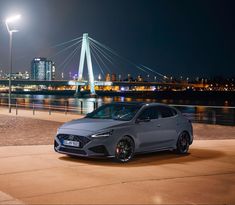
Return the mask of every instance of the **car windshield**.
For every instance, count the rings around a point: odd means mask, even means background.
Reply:
[[[140,108],[142,106],[138,105],[120,104],[108,104],[100,107],[91,113],[87,114],[86,118],[99,119],[109,119],[125,121],[130,121],[135,115]]]

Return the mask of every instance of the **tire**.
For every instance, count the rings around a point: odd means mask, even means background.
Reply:
[[[179,136],[177,141],[177,145],[176,152],[179,154],[187,154],[189,149],[190,142],[190,138],[188,133],[186,132],[182,132]]]
[[[127,136],[123,136],[118,142],[115,148],[115,160],[118,162],[124,163],[129,161],[133,158],[134,154],[135,146],[134,141],[129,137]]]

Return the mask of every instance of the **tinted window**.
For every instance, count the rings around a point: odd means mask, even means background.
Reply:
[[[176,111],[171,108],[170,108],[163,106],[158,106],[158,110],[162,118],[172,117],[173,116],[177,114]]]
[[[140,114],[139,119],[143,119],[141,120],[149,118],[150,119],[158,119],[158,111],[156,107],[149,107],[151,108],[147,108]]]
[[[177,115],[177,111],[175,109],[171,108],[171,110],[173,114],[173,116]]]
[[[127,121],[131,120],[140,108],[140,106],[138,105],[119,104],[108,104],[100,107],[91,113],[86,116],[86,118],[101,119],[109,119],[118,120]]]

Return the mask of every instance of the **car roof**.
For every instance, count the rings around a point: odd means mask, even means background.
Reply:
[[[138,105],[136,106],[140,105],[138,106],[149,105],[159,105],[168,106],[168,105],[160,103],[150,102],[141,102],[134,101],[130,102],[113,102],[109,104],[115,104],[130,105]]]

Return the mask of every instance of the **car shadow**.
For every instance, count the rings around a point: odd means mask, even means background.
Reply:
[[[184,155],[176,154],[174,152],[166,151],[152,153],[144,154],[139,154],[135,156],[132,160],[125,164],[116,162],[112,159],[106,158],[92,158],[76,157],[66,156],[59,157],[60,160],[68,161],[72,162],[85,164],[89,165],[102,166],[124,167],[129,167],[148,166],[153,165],[174,164],[172,163],[183,164],[188,162],[192,162],[205,160],[219,158],[225,155],[223,152],[215,150],[192,148],[191,148],[189,153]]]

